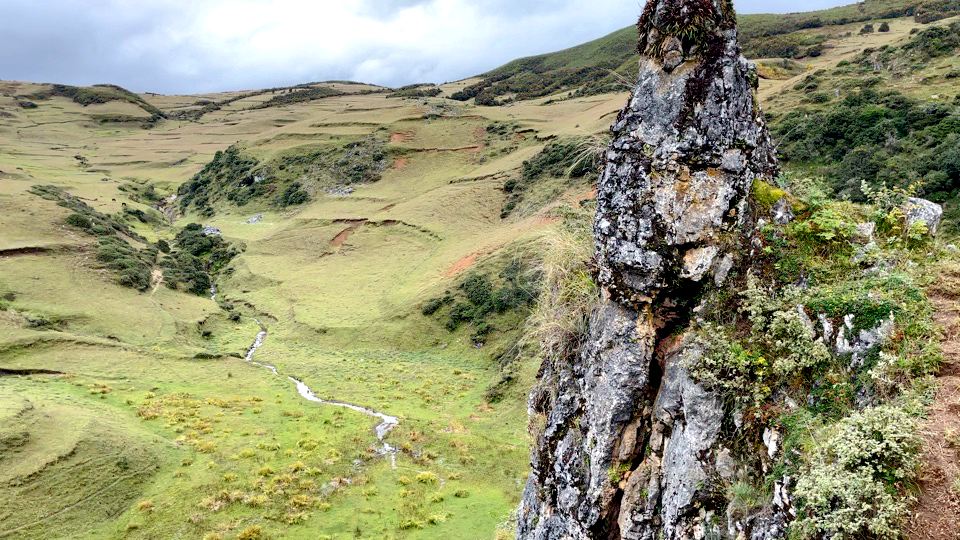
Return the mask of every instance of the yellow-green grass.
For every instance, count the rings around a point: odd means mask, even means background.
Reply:
[[[0,368],[57,370],[65,374],[0,378],[1,395],[70,407],[63,418],[109,418],[110,432],[100,438],[125,437],[123,446],[143,449],[160,468],[128,489],[108,490],[95,497],[101,505],[57,515],[64,504],[54,496],[31,503],[51,518],[23,533],[25,538],[201,538],[210,531],[232,538],[249,525],[260,525],[268,536],[279,538],[355,537],[372,538],[490,538],[517,505],[528,458],[524,398],[536,366],[522,366],[520,379],[498,404],[486,405],[485,390],[500,377],[495,355],[523,324],[520,312],[491,318],[495,331],[484,348],[474,348],[469,327],[447,332],[441,320],[421,315],[420,306],[505,248],[520,253],[552,222],[537,207],[501,221],[502,182],[538,151],[547,135],[574,136],[598,131],[625,99],[619,95],[491,110],[453,102],[450,117],[426,117],[441,100],[386,99],[383,95],[348,95],[280,108],[241,110],[258,100],[250,98],[191,122],[164,120],[149,130],[127,125],[99,125],[77,104],[56,97],[24,111],[1,102],[15,116],[0,118],[0,247],[53,247],[49,253],[0,257],[0,296],[13,291],[16,297],[0,314]],[[236,142],[264,160],[298,146],[373,134],[390,139],[391,159],[379,180],[348,195],[318,194],[306,205],[278,210],[266,201],[222,208],[212,219],[184,215],[175,226],[135,226],[147,239],[171,238],[178,227],[193,221],[218,226],[228,239],[246,248],[218,281],[219,298],[243,316],[235,322],[213,301],[160,287],[143,294],[121,287],[92,257],[96,239],[63,225],[67,210],[27,192],[32,184],[59,184],[101,212],[119,213],[124,205],[145,209],[119,188],[128,181],[169,195],[217,152]],[[257,316],[270,330],[255,359],[275,364],[282,373],[300,377],[321,397],[351,402],[398,416],[401,422],[386,438],[398,451],[395,470],[377,451],[374,417],[301,399],[292,382],[240,359],[259,329],[252,319]],[[219,96],[147,96],[160,108],[188,107],[198,99],[224,99]],[[516,122],[525,134],[504,140],[484,130],[494,120]],[[23,517],[0,513],[0,531],[22,526]],[[57,327],[32,327],[28,320],[42,314]],[[19,468],[43,455],[14,456]],[[48,482],[40,475],[34,485],[39,494]],[[0,486],[0,501],[17,494]],[[23,84],[14,94],[40,88]],[[259,212],[263,221],[245,223]]]
[[[164,440],[143,427],[130,415],[120,415],[111,407],[92,397],[91,392],[102,392],[105,386],[80,387],[67,381],[49,382],[45,379],[20,379],[2,378],[0,384],[0,479],[0,538],[62,538],[105,537],[104,520],[90,520],[89,515],[116,516],[138,500],[170,460]]]

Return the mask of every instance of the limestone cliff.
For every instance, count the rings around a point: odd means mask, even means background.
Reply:
[[[779,490],[763,512],[740,520],[727,520],[725,495],[713,488],[715,479],[734,475],[733,444],[721,435],[736,428],[719,395],[692,380],[685,366],[700,351],[682,336],[705,301],[749,263],[755,228],[749,193],[754,179],[769,179],[778,172],[775,154],[754,94],[757,79],[753,66],[741,55],[732,5],[728,0],[650,0],[639,22],[640,72],[632,97],[612,128],[613,136],[599,182],[594,235],[597,247],[596,276],[603,298],[591,318],[589,335],[583,347],[563,365],[544,364],[540,384],[531,397],[530,408],[546,422],[533,450],[532,469],[520,509],[518,539],[669,539],[743,535],[757,539],[782,536],[787,505]]]

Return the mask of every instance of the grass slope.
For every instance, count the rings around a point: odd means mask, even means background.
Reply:
[[[565,92],[573,92],[579,95],[625,90],[623,80],[632,81],[637,60],[635,27],[630,26],[593,41],[557,52],[518,59],[481,75],[481,80],[453,94],[454,99],[477,99],[479,104],[490,105],[513,99],[528,99]],[[885,19],[912,17],[921,22],[931,22],[960,13],[960,4],[955,1],[891,0],[869,0],[864,2],[818,11],[782,15],[762,14],[742,15],[738,17],[739,31],[745,55],[750,58],[792,57],[815,57],[823,54],[823,45],[834,33],[835,27]]]
[[[5,83],[0,103],[0,224],[0,369],[39,372],[0,378],[4,410],[28,402],[61,420],[60,427],[77,435],[59,437],[48,423],[4,416],[0,423],[4,439],[50,442],[0,446],[3,469],[18,470],[54,459],[46,454],[64,445],[106,456],[77,469],[77,476],[33,475],[23,489],[0,486],[0,531],[19,538],[233,538],[257,533],[266,538],[491,538],[516,507],[529,456],[524,401],[536,368],[519,365],[504,379],[499,358],[517,336],[524,312],[495,310],[450,332],[444,316],[422,315],[422,304],[451,290],[477,269],[496,277],[513,257],[536,259],[531,251],[562,209],[576,206],[586,186],[550,174],[529,187],[529,200],[503,220],[504,184],[553,137],[571,138],[602,131],[623,97],[614,95],[515,108],[510,113],[432,97],[386,97],[360,85],[329,85],[342,94],[275,107],[256,107],[272,98],[270,93],[149,97],[166,111],[205,100],[223,104],[189,120],[169,116],[147,130],[136,124],[107,125],[92,121],[89,108],[58,95],[23,109],[13,96],[44,91],[45,85]],[[216,227],[239,252],[219,274],[217,301],[165,286],[157,278],[142,292],[117,285],[115,275],[96,258],[97,238],[65,223],[71,211],[30,191],[37,183],[58,186],[108,221],[122,216],[132,233],[115,237],[136,249],[165,241],[177,250],[176,234],[193,221]],[[180,205],[174,194],[231,144],[273,174],[273,189],[241,199],[226,197],[243,179],[228,168],[208,186],[208,206]],[[374,408],[401,419],[386,441],[398,449],[395,468],[379,452],[371,416],[302,400],[291,381],[242,360],[259,328],[254,317],[269,329],[256,358],[305,381],[319,396]],[[368,146],[349,146],[373,138],[382,149],[374,175],[353,166],[370,156]],[[158,467],[121,482],[116,464],[125,450],[130,471],[145,460]],[[306,200],[283,206],[276,201],[293,182],[308,193]],[[19,497],[29,497],[37,517],[6,510]],[[134,209],[163,219],[126,219]],[[498,382],[498,402],[488,403],[488,389]],[[484,347],[475,346],[479,324],[484,325]],[[98,418],[110,418],[96,430],[85,428]],[[70,506],[91,489],[98,495]],[[359,170],[362,181],[345,181]]]

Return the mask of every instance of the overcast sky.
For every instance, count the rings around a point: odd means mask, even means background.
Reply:
[[[0,52],[0,79],[77,84],[114,83],[139,92],[184,93],[262,88],[322,80],[345,79],[395,86],[417,82],[446,82],[481,73],[518,57],[558,50],[594,39],[632,23],[640,13],[642,0],[0,0],[0,17],[4,21]],[[851,0],[734,0],[740,13],[804,11],[845,4]]]

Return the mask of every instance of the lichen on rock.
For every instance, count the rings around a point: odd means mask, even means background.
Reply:
[[[754,180],[771,180],[778,172],[775,152],[755,98],[756,70],[740,53],[732,4],[726,0],[650,0],[640,20],[640,72],[633,94],[612,128],[613,137],[598,184],[594,237],[597,245],[596,276],[603,298],[591,318],[589,335],[582,349],[565,365],[544,365],[540,385],[531,396],[531,410],[547,419],[532,453],[532,471],[523,495],[518,524],[518,539],[665,539],[736,535],[759,539],[783,535],[790,497],[782,489],[762,513],[740,520],[727,517],[728,500],[717,484],[723,470],[728,475],[737,468],[721,436],[723,426],[733,423],[719,393],[695,381],[686,370],[703,353],[694,340],[683,339],[704,299],[750,263],[755,229],[751,190]]]

